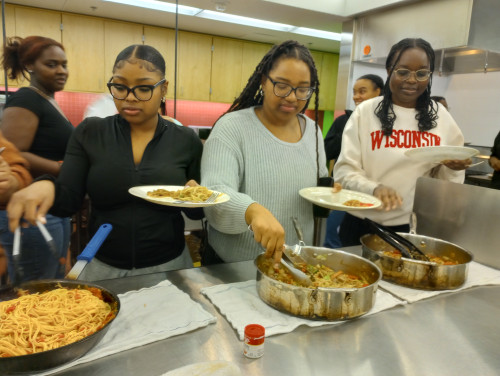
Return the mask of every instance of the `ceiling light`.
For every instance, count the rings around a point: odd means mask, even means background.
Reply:
[[[310,36],[319,38],[335,40],[340,41],[341,39],[341,34],[339,33],[331,32],[320,30],[301,27],[298,27],[291,30],[290,31],[290,32],[298,34]]]
[[[162,1],[152,0],[102,0],[102,1],[134,6],[173,13],[176,13],[176,4],[168,3]],[[178,5],[178,13],[184,15],[189,15],[193,16],[202,11],[202,9],[186,6]]]
[[[178,14],[187,15],[208,19],[259,28],[287,32],[319,38],[340,41],[340,34],[321,30],[300,27],[263,20],[224,13],[207,10],[188,6],[178,5]],[[101,1],[109,2],[145,8],[173,13],[176,13],[176,4],[168,3],[163,1],[153,0],[103,0]],[[220,3],[225,5],[227,3],[221,1]]]
[[[224,13],[216,12],[207,10],[203,10],[203,11],[195,15],[198,17],[220,21],[225,22],[232,23],[260,28],[268,29],[287,32],[294,28],[292,25],[288,25],[257,19]]]

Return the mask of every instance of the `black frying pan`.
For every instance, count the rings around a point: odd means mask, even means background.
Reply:
[[[41,352],[27,355],[12,357],[0,358],[0,375],[30,374],[54,368],[79,358],[85,354],[97,344],[105,334],[118,314],[120,309],[120,302],[118,296],[113,292],[95,284],[83,281],[62,280],[43,280],[27,282],[17,287],[26,290],[32,293],[49,291],[61,287],[86,289],[88,287],[93,287],[101,290],[104,301],[108,302],[116,312],[115,318],[109,321],[103,328],[87,337],[75,342],[56,349]],[[0,289],[0,301],[10,300],[18,297],[17,290],[10,285]]]

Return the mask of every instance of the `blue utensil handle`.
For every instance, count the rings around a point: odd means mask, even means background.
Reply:
[[[87,245],[81,253],[81,254],[77,256],[77,260],[84,260],[90,262],[93,258],[97,252],[104,241],[112,230],[112,224],[103,224],[94,235]]]

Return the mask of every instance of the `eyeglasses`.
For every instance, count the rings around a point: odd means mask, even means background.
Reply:
[[[415,73],[415,77],[417,81],[425,81],[430,77],[431,73],[431,71],[427,69],[421,69],[416,71],[412,71],[408,69],[400,68],[400,69],[393,70],[398,79],[404,80],[408,80],[413,72],[414,75]]]
[[[272,82],[273,86],[273,91],[276,96],[284,98],[290,95],[293,90],[295,95],[298,100],[308,100],[312,95],[315,89],[314,87],[294,87],[286,83],[275,81],[267,75],[265,76]]]
[[[125,100],[131,91],[137,99],[141,101],[149,101],[152,97],[154,89],[165,82],[166,82],[166,79],[163,79],[153,85],[138,85],[131,88],[125,85],[109,82],[107,84],[108,89],[113,97],[118,100]],[[110,81],[113,79],[111,77]]]

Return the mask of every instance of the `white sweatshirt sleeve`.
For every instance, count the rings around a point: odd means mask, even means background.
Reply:
[[[335,164],[334,169],[334,177],[335,181],[341,184],[345,189],[363,192],[363,193],[372,194],[374,190],[380,183],[369,179],[363,167],[362,156],[362,147],[360,141],[360,123],[360,112],[358,107],[352,114],[346,125],[342,138],[341,152],[339,158]]]

